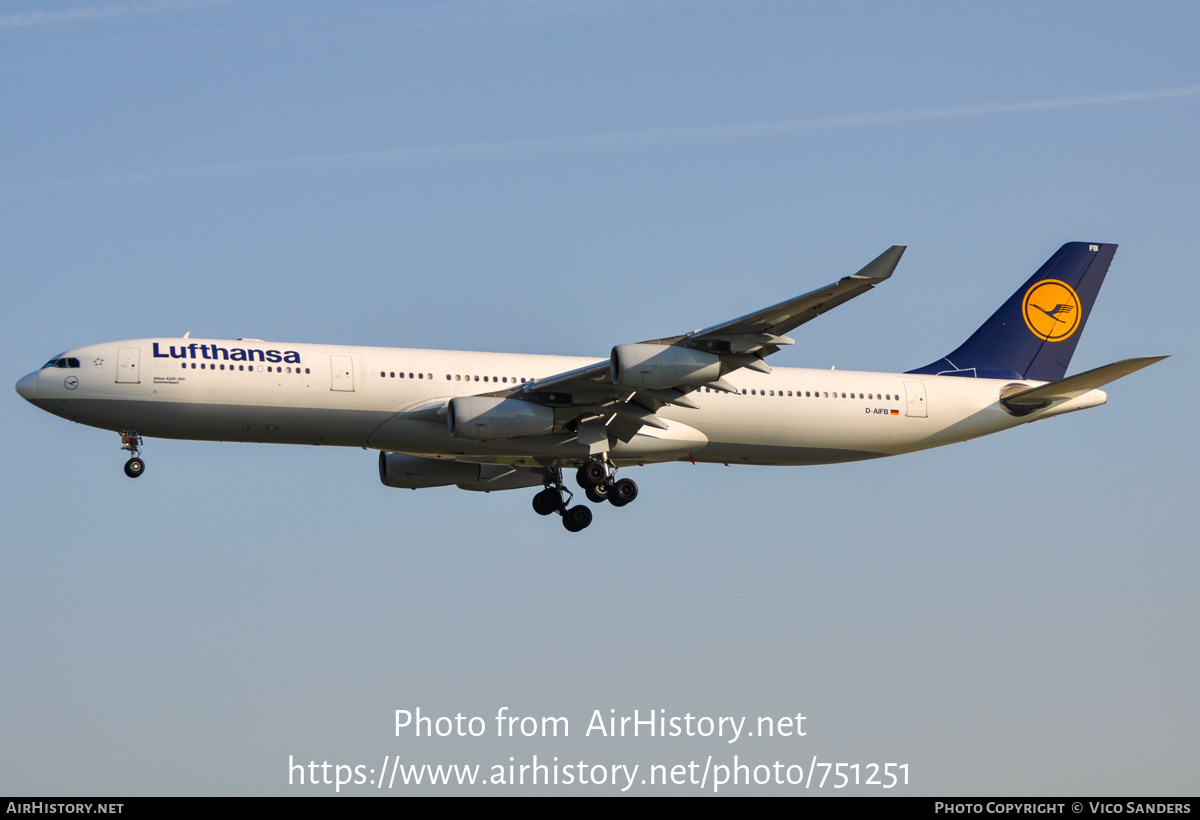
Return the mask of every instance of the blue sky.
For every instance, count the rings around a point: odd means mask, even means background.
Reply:
[[[288,758],[375,766],[390,754],[411,762],[491,763],[552,757],[592,763],[783,762],[908,762],[911,794],[1193,794],[1200,716],[1194,519],[1197,280],[1191,242],[1199,207],[1200,66],[1193,4],[578,2],[101,2],[7,3],[0,13],[0,237],[6,293],[0,330],[10,384],[68,346],[158,335],[605,355],[612,345],[711,325],[850,274],[894,242],[910,246],[892,281],[800,330],[777,365],[891,371],[918,367],[954,348],[1066,240],[1121,244],[1071,370],[1167,352],[1172,359],[1111,386],[1107,406],[948,448],[878,462],[805,469],[664,466],[636,471],[641,497],[575,537],[529,510],[529,492],[394,491],[378,484],[373,452],[150,440],[144,478],[125,479],[116,435],[65,423],[11,395],[0,407],[9,434],[0,597],[0,792],[34,794],[327,794],[332,788],[288,786]],[[582,736],[593,710],[755,717],[805,713],[806,738],[608,740]],[[514,714],[568,716],[570,739],[396,738],[393,711],[491,716],[504,705]],[[641,793],[696,793],[696,787],[636,787]]]

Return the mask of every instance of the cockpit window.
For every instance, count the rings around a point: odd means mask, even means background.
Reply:
[[[47,362],[42,369],[53,367],[62,368],[80,368],[80,363],[78,358],[70,357],[58,357]]]

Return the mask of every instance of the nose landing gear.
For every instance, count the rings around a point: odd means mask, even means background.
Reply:
[[[143,474],[145,467],[145,463],[139,456],[142,439],[136,431],[129,430],[121,432],[122,448],[130,453],[130,457],[124,466],[124,473],[131,478],[136,478]]]

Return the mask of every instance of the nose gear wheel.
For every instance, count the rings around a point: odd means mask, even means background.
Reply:
[[[142,439],[135,430],[121,431],[122,450],[130,452],[130,457],[124,466],[124,473],[131,478],[136,478],[143,474],[145,467],[144,461],[139,457]]]

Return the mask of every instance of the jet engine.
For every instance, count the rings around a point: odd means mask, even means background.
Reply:
[[[388,487],[411,489],[456,485],[461,489],[486,492],[540,486],[545,483],[545,473],[542,469],[491,464],[478,464],[430,458],[399,453],[380,452],[379,471],[381,482]]]
[[[611,354],[611,376],[614,386],[651,389],[704,384],[720,379],[720,359],[718,355],[689,348],[670,345],[642,344],[630,344],[613,347]]]
[[[456,438],[476,441],[499,440],[548,434],[554,430],[554,412],[550,407],[517,399],[485,396],[467,396],[450,399],[447,419],[450,434]]]
[[[450,485],[473,482],[479,479],[480,465],[443,459],[435,459],[399,453],[381,452],[379,459],[379,471],[381,482],[388,487],[415,489]]]

